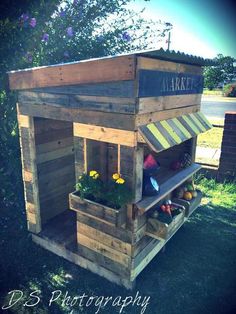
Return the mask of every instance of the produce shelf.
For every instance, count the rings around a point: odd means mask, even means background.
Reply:
[[[148,210],[154,206],[163,198],[179,186],[189,178],[195,173],[201,169],[201,165],[194,163],[192,165],[188,167],[177,172],[163,168],[160,172],[156,177],[160,186],[160,193],[157,195],[153,196],[149,196],[143,197],[143,199],[137,203],[136,204],[138,211],[139,215],[141,215],[148,211]],[[164,174],[165,172],[165,176],[161,177],[163,172]]]
[[[202,192],[199,190],[197,190],[197,196],[191,200],[189,201],[182,199],[174,198],[172,201],[175,203],[177,203],[185,207],[186,211],[185,212],[185,218],[187,219],[195,210],[200,205],[202,197]]]

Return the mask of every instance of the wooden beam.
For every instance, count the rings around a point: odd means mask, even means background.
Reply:
[[[125,130],[129,130],[133,131],[134,127],[135,115],[129,114],[119,114],[111,112],[107,112],[91,111],[83,110],[72,108],[67,108],[53,105],[39,104],[19,103],[19,113],[25,115],[42,118],[52,119],[64,121],[76,122],[84,124],[91,124],[91,120],[94,125],[112,128]]]
[[[87,124],[78,123],[74,123],[74,136],[76,136],[94,140],[116,144],[121,144],[125,146],[133,147],[136,146],[136,133],[131,131],[122,130],[110,128],[103,127]]]
[[[136,128],[140,127],[138,126],[146,125],[146,124],[158,121],[165,120],[177,117],[186,114],[198,112],[200,109],[200,105],[198,105],[194,106],[186,107],[174,109],[148,113],[142,114],[136,116]]]
[[[19,71],[8,72],[10,89],[14,90],[29,89],[41,87],[58,86],[77,84],[93,83],[113,81],[128,80],[134,79],[135,67],[135,56],[122,56],[120,57],[115,57],[93,60],[50,66],[36,68]]]
[[[138,103],[138,113],[140,114],[161,111],[171,109],[200,105],[201,101],[201,94],[191,94],[189,95],[177,95],[169,96],[149,97],[139,98]]]
[[[152,70],[159,70],[164,71],[175,72],[180,73],[181,72],[200,75],[203,73],[203,69],[199,66],[190,65],[181,63],[168,61],[160,60],[144,57],[138,57],[137,60],[137,68],[139,69]]]
[[[41,219],[39,197],[38,176],[37,171],[36,156],[35,133],[34,119],[31,117],[19,114],[18,105],[17,108],[17,117],[18,121],[20,138],[20,142],[22,158],[22,174],[24,185],[24,191],[26,206],[26,213],[29,231],[36,233],[39,233],[41,230]],[[28,135],[22,137],[23,134]]]

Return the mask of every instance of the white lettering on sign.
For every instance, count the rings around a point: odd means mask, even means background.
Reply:
[[[184,76],[180,78],[179,77],[165,78],[162,79],[161,88],[161,92],[165,92],[186,91],[193,90],[194,86],[194,78]]]

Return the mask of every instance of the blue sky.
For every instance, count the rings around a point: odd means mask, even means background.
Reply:
[[[187,53],[205,57],[213,58],[219,53],[226,55],[232,56],[236,58],[236,17],[234,16],[235,8],[232,1],[226,0],[222,1],[214,0],[152,0],[148,1],[140,0],[135,0],[129,5],[136,10],[140,10],[145,7],[144,17],[153,19],[154,20],[162,20],[173,24],[173,29],[171,32],[171,42],[170,49],[177,50]],[[157,44],[157,48],[163,47],[165,49],[167,48],[166,39],[164,39],[161,43]]]

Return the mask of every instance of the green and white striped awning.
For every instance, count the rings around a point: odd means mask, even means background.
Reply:
[[[200,111],[196,113],[188,114],[180,116],[175,118],[164,120],[149,124],[139,127],[139,131],[148,145],[156,152],[161,152],[159,151],[165,150],[171,147],[179,144],[208,130],[212,128],[212,126],[206,118]]]

